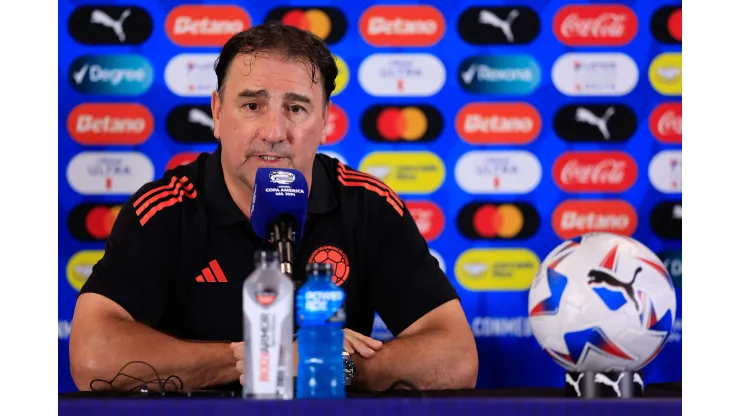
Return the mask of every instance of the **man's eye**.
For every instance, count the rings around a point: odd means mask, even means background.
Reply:
[[[296,113],[300,112],[302,109],[303,108],[297,105],[293,105],[291,106],[290,107],[290,111]]]
[[[254,111],[258,109],[258,104],[254,103],[248,103],[247,105],[248,109]]]

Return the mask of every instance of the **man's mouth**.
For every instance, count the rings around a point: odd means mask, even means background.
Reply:
[[[268,161],[274,161],[280,159],[280,157],[276,156],[268,156],[260,155],[262,156],[258,156],[261,160]]]

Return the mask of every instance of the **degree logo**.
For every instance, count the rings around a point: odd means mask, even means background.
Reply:
[[[264,21],[279,21],[286,25],[293,26],[312,33],[321,39],[327,44],[334,44],[339,42],[344,36],[347,30],[347,21],[343,13],[335,7],[277,7],[268,12]]]
[[[181,5],[172,9],[167,16],[165,21],[166,33],[171,42],[179,46],[190,47],[221,47],[236,33],[246,30],[251,26],[251,19],[245,10],[235,5],[201,5]]]
[[[664,95],[673,96],[682,94],[682,53],[664,53],[657,56],[651,63],[649,69],[649,75],[650,83],[656,91]]]
[[[530,94],[539,86],[541,79],[541,71],[538,63],[533,57],[523,54],[516,55],[495,55],[475,56],[467,58],[461,63],[458,69],[458,81],[465,91],[474,93],[495,94],[524,95]]]
[[[350,75],[349,68],[347,64],[340,56],[334,55],[335,62],[339,71],[335,80],[335,88],[331,95],[332,97],[338,95],[345,89],[349,82]]]
[[[83,203],[74,207],[70,212],[67,219],[68,228],[72,236],[79,241],[84,242],[91,242],[104,241],[109,236],[118,215],[121,209],[121,204],[101,203]]]
[[[200,154],[199,152],[183,152],[175,155],[170,159],[166,166],[165,171],[170,170],[178,166],[189,164],[195,161]]]
[[[361,161],[359,170],[374,176],[386,184],[398,194],[423,194],[435,192],[443,183],[445,178],[445,167],[443,162],[435,153],[427,151],[411,152],[396,151],[398,152],[374,152],[369,154]]]
[[[153,79],[153,70],[149,61],[144,56],[133,54],[113,54],[109,55],[83,55],[74,60],[69,68],[68,77],[70,83],[74,89],[83,94],[110,95],[124,95],[131,96],[144,94],[151,86]]]
[[[364,134],[370,141],[377,142],[430,142],[435,140],[441,133],[443,126],[441,113],[435,108],[430,105],[412,105],[400,107],[376,105],[369,108],[363,115],[361,122],[361,128]]]
[[[470,240],[517,240],[530,238],[536,233],[540,225],[539,215],[534,207],[526,202],[481,202],[467,203],[459,212],[457,218],[457,226],[461,234]]]
[[[529,288],[540,265],[540,260],[532,251],[522,248],[506,249],[474,248],[464,251],[458,258],[454,267],[456,279],[463,288],[470,291],[523,291]]]
[[[84,145],[138,145],[146,141],[152,135],[154,120],[152,115],[146,106],[136,103],[83,103],[75,107],[69,114],[67,118],[67,128],[71,137],[77,142]]]
[[[406,206],[411,214],[421,234],[428,242],[436,239],[441,233],[444,228],[445,222],[444,214],[438,205],[431,201],[406,201]]]
[[[335,103],[332,103],[328,115],[326,137],[326,143],[323,145],[328,145],[335,144],[342,140],[348,131],[349,123],[348,118],[344,110]]]
[[[437,44],[445,33],[445,18],[438,9],[429,5],[376,5],[368,8],[361,16],[358,24],[362,38],[370,45],[378,47],[428,47]]]
[[[470,144],[506,144],[521,145],[530,143],[538,136],[541,130],[542,122],[540,115],[535,107],[527,103],[508,102],[510,103],[470,103],[461,108],[457,115],[455,125],[457,133],[461,139]]]
[[[68,261],[66,269],[67,279],[70,285],[75,289],[79,291],[85,283],[91,274],[93,268],[102,258],[104,254],[104,250],[83,250],[74,254]]]

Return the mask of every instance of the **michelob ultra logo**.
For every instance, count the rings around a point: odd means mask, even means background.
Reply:
[[[92,272],[93,266],[104,256],[104,250],[82,250],[73,255],[68,261],[66,269],[67,279],[71,286],[78,291],[80,290],[87,280]]]
[[[455,275],[461,286],[470,291],[520,291],[529,289],[540,264],[540,260],[533,252],[527,249],[504,249],[474,248],[463,252],[458,258],[455,265]]]
[[[682,57],[681,53],[664,53],[657,56],[650,65],[649,70],[649,75],[650,83],[656,91],[664,95],[673,96],[682,94]]]
[[[414,152],[399,152],[374,152],[367,155],[360,163],[359,170],[371,174],[382,181],[397,193],[420,194],[435,192],[443,183],[445,178],[445,169],[443,161],[434,153],[426,151]]]
[[[144,56],[133,54],[112,54],[110,55],[83,55],[74,60],[69,68],[68,77],[70,84],[79,92],[85,94],[112,95],[140,95],[148,91],[152,83],[153,77],[153,70],[151,64]]]

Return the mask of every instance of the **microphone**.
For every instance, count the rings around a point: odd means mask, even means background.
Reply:
[[[278,258],[282,272],[292,279],[293,259],[293,247],[301,238],[307,212],[308,198],[308,187],[306,179],[300,171],[293,169],[269,168],[257,168],[253,196],[250,211],[251,223],[256,234],[264,240],[277,245]]]

